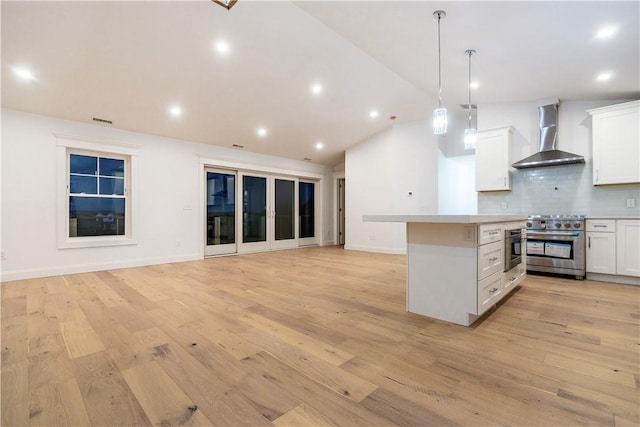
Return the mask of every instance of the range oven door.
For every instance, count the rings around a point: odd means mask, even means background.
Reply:
[[[526,246],[527,250],[527,269],[535,271],[565,273],[569,274],[584,275],[585,263],[585,250],[584,235],[582,231],[527,231],[527,242]]]
[[[520,264],[522,261],[522,233],[520,229],[516,229],[512,230],[505,230],[505,248],[504,252],[505,256],[504,265],[504,271],[508,271]]]

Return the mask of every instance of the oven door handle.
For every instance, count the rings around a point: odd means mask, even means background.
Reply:
[[[579,232],[527,232],[526,235],[527,237],[532,236],[545,237],[545,236],[549,237],[550,236],[571,237],[577,237],[579,234]]]

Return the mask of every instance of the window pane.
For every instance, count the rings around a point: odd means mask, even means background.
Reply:
[[[70,175],[70,193],[77,194],[97,194],[97,177]]]
[[[107,195],[124,195],[124,179],[116,178],[104,178],[100,178],[100,194]]]
[[[70,173],[81,174],[86,174],[93,175],[97,174],[97,158],[93,156],[87,156],[83,155],[71,154],[70,157]]]
[[[70,237],[114,235],[125,235],[125,199],[121,198],[87,197],[77,197],[71,196],[69,199],[69,219]]]
[[[207,172],[207,245],[231,244],[235,243],[235,176],[230,174]]]
[[[99,175],[104,176],[109,176],[124,177],[124,160],[120,159],[100,158],[99,161]]]
[[[266,241],[266,178],[249,176],[243,176],[243,243]]]
[[[277,179],[275,181],[275,240],[280,240],[293,239],[295,234],[294,207],[294,181]]]
[[[301,238],[314,237],[315,233],[314,219],[315,211],[314,203],[315,193],[315,184],[313,183],[299,182],[299,202],[300,228],[299,237]]]

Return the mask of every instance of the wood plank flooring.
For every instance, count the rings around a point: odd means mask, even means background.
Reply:
[[[1,421],[3,426],[213,425],[218,426],[432,426],[455,425],[580,426],[617,426],[640,425],[640,287],[530,275],[507,299],[469,329],[405,312],[405,256],[350,252],[337,247],[315,247],[296,250],[209,259],[199,261],[2,283]]]

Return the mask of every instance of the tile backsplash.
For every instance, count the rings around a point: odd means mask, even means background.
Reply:
[[[584,164],[580,164],[531,169],[511,170],[512,191],[486,192],[478,193],[478,213],[485,214],[513,213],[518,214],[583,214],[589,216],[640,216],[640,184],[592,186],[592,163],[588,162]],[[627,199],[633,199],[636,207],[627,207]]]

